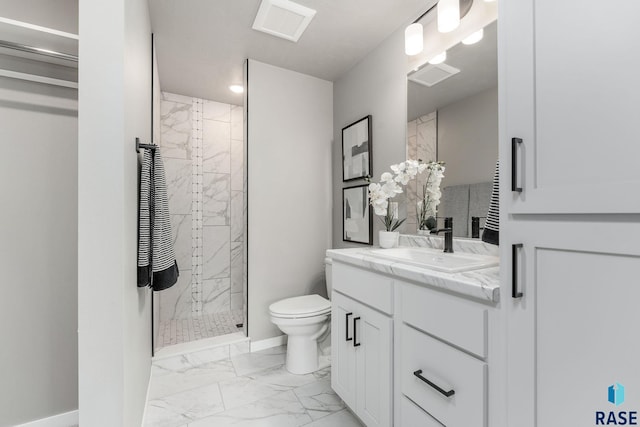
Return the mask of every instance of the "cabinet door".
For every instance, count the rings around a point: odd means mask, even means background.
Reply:
[[[640,80],[637,75],[640,64],[640,25],[636,22],[640,12],[640,2],[636,0],[621,0],[613,2],[599,2],[575,0],[536,1],[532,0],[500,1],[499,20],[501,139],[500,149],[502,185],[507,192],[506,207],[510,213],[640,213],[640,169],[637,162],[640,157],[640,133],[637,126],[640,101]],[[522,192],[511,191],[513,167],[517,186],[522,188]],[[512,138],[522,138],[522,143],[515,143],[516,158],[512,160]]]
[[[516,288],[512,290],[511,263],[501,262],[503,301],[506,308],[507,342],[507,387],[508,426],[533,427],[596,425],[596,412],[639,411],[640,372],[638,366],[640,347],[637,342],[640,313],[638,306],[640,299],[640,223],[636,217],[621,216],[614,222],[510,221],[506,241],[511,252],[511,243],[522,243],[523,247],[515,250]],[[616,406],[608,401],[609,386],[623,385],[628,392],[624,406]]]
[[[357,401],[356,412],[368,427],[390,427],[392,422],[392,331],[392,321],[390,317],[363,305],[359,304],[356,310],[354,322],[354,335],[356,355],[357,379]]]
[[[353,319],[356,315],[354,312],[355,301],[334,291],[332,295],[331,339],[332,353],[331,378],[332,388],[352,410],[356,411],[356,353],[353,344]]]

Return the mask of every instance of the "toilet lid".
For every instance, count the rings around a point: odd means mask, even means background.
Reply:
[[[329,312],[331,308],[331,304],[330,301],[316,294],[284,299],[270,305],[269,309],[272,315],[283,317],[309,317]]]

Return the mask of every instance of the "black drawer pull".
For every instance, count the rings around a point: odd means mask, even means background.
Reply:
[[[512,164],[511,173],[512,171],[511,178],[511,190],[515,192],[522,192],[523,190],[522,188],[517,186],[518,173],[517,168],[518,161],[517,158],[517,146],[524,141],[520,138],[512,138]]]
[[[421,380],[426,383],[433,388],[443,395],[447,397],[452,397],[456,392],[452,389],[448,391],[446,391],[441,388],[426,378],[421,375],[423,371],[421,369],[416,371],[413,374]]]
[[[361,344],[360,342],[356,342],[357,340],[357,334],[356,323],[359,319],[360,321],[360,317],[355,317],[353,320],[353,346],[356,347],[360,346]]]
[[[346,313],[345,318],[345,333],[346,341],[350,341],[353,340],[353,337],[349,337],[349,316],[353,315],[353,313],[351,311],[350,313]]]
[[[518,261],[517,263],[518,255],[518,249],[522,248],[524,244],[513,244],[512,247],[512,298],[516,299],[523,297],[523,292],[518,290]]]

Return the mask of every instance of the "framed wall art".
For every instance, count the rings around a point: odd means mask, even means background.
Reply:
[[[371,114],[343,128],[342,133],[343,180],[344,182],[371,176],[372,167],[371,146],[371,127],[372,125]]]
[[[368,184],[343,188],[343,241],[373,245],[373,227],[368,195]]]

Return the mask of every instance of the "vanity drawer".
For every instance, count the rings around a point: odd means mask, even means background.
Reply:
[[[485,363],[465,353],[435,339],[409,326],[404,323],[401,334],[401,362],[399,370],[402,393],[447,427],[486,427],[486,396],[487,390],[486,383],[487,369]],[[420,379],[418,375],[432,382],[433,386]],[[443,393],[452,391],[453,395],[447,396]],[[443,390],[438,391],[436,386]]]
[[[401,396],[401,400],[400,409],[401,413],[400,415],[401,425],[409,427],[413,426],[426,427],[442,427],[442,424],[436,420],[405,396]]]
[[[389,277],[363,269],[334,261],[332,265],[333,290],[337,291],[387,314],[393,314],[393,280]]]
[[[427,288],[408,284],[403,284],[401,291],[402,317],[404,322],[474,354],[482,358],[487,358],[487,343],[488,309],[480,303],[475,303],[464,298],[454,296]]]

